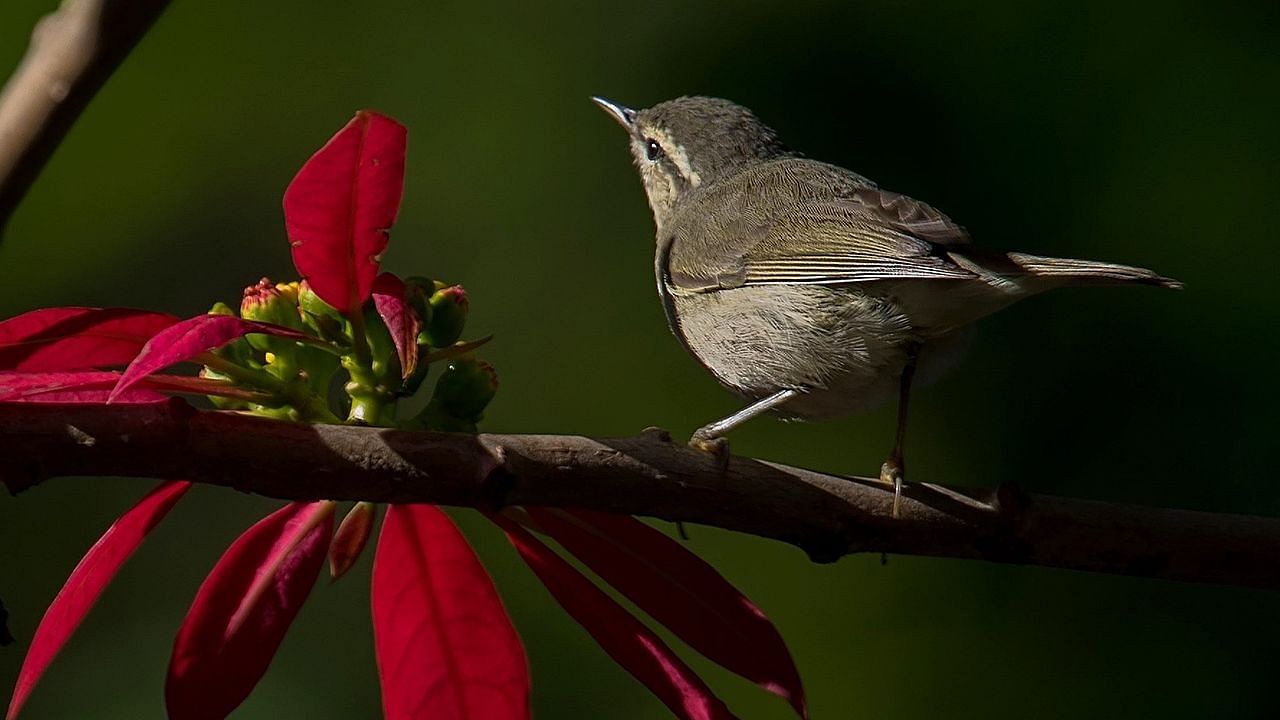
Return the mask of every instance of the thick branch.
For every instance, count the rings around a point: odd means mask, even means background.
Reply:
[[[28,52],[0,94],[0,236],[12,213],[79,114],[165,8],[170,0],[64,0],[59,9],[42,19],[34,31]]]
[[[510,504],[591,508],[709,525],[794,543],[818,561],[831,561],[851,552],[876,552],[980,559],[1130,575],[1274,588],[1280,584],[1280,519],[1173,510],[1024,494],[1008,489],[959,488],[908,483],[899,519],[890,517],[892,493],[876,480],[840,477],[736,456],[723,471],[709,455],[689,449],[655,432],[615,439],[535,435],[464,435],[410,432],[348,426],[302,425],[226,413],[198,412],[178,402],[151,406],[102,406],[0,405],[0,478],[14,494],[55,475],[185,478],[283,499],[320,499],[418,502],[486,508]]]

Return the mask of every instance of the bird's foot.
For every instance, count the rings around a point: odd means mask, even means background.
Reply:
[[[892,517],[896,519],[900,513],[900,503],[905,472],[904,464],[901,458],[891,456],[882,465],[880,472],[880,482],[893,485],[894,495],[892,509]]]
[[[690,447],[711,454],[714,458],[721,472],[726,472],[729,464],[730,452],[728,440],[723,437],[711,437],[704,435],[699,431],[694,433],[688,443]]]

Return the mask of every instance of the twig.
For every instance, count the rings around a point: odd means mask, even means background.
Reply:
[[[14,494],[54,476],[119,476],[187,479],[277,498],[417,502],[486,508],[508,505],[579,507],[710,525],[796,544],[822,563],[856,551],[978,559],[1148,577],[1271,588],[1280,588],[1280,519],[1153,508],[1019,493],[1011,488],[987,489],[908,483],[898,520],[891,517],[893,491],[876,480],[835,476],[737,456],[723,472],[711,456],[686,448],[658,431],[614,439],[543,435],[470,435],[410,432],[352,426],[296,424],[228,413],[198,412],[178,401],[150,406],[0,405],[0,478]]]
[[[0,237],[12,213],[82,110],[168,5],[170,0],[64,0],[59,9],[43,18],[35,28],[28,52],[0,94]]]

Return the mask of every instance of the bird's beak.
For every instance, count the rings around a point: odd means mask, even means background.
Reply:
[[[634,127],[636,115],[636,111],[598,96],[594,96],[590,99],[607,113],[626,130],[631,131]]]

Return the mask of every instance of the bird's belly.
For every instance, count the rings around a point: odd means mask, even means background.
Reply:
[[[888,300],[853,289],[818,286],[776,285],[744,287],[707,293],[683,293],[674,289],[670,296],[676,328],[690,351],[724,386],[748,398],[757,399],[786,388],[802,388],[807,391],[778,410],[780,415],[802,419],[823,419],[869,409],[892,397],[909,348],[916,339],[907,318]]]

